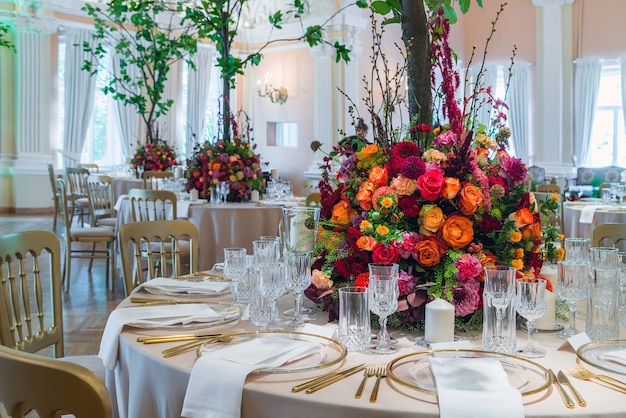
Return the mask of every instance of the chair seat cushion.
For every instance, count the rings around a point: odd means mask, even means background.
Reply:
[[[89,202],[88,198],[82,197],[84,198],[78,198],[74,200],[74,205],[76,206],[85,207],[89,207]]]
[[[102,227],[84,228],[75,227],[70,229],[70,234],[72,238],[107,238],[114,239],[114,231],[110,228],[106,227]]]
[[[98,376],[99,379],[103,382],[105,382],[106,370],[102,361],[97,355],[79,355],[73,356],[62,357],[58,359],[64,361],[80,365],[88,369]]]
[[[179,248],[182,253],[189,253],[190,249],[190,242],[187,240],[179,240]],[[161,252],[161,242],[150,242],[150,249],[153,254],[157,253],[157,254]],[[172,245],[170,242],[166,242],[164,245],[166,252],[172,252]],[[141,244],[141,251],[145,253],[148,248],[146,243]]]
[[[113,217],[109,217],[105,218],[102,218],[98,220],[98,225],[101,226],[111,227],[115,227],[117,222],[117,218]]]

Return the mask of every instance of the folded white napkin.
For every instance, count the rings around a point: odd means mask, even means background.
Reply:
[[[177,200],[177,219],[185,219],[189,218],[189,209],[191,205],[201,205],[207,202],[205,199],[192,201],[190,200]]]
[[[248,374],[256,369],[277,367],[283,364],[305,357],[318,351],[320,347],[317,343],[306,341],[300,341],[279,337],[259,338],[218,350],[207,352],[196,361],[191,374],[184,401],[182,416],[188,418],[236,418],[240,417],[243,386]]]
[[[524,418],[524,409],[521,394],[518,390],[510,386],[507,376],[499,360],[495,358],[429,358],[430,365],[436,381],[440,418]]]
[[[597,205],[586,205],[581,211],[579,222],[585,224],[591,224],[593,221],[594,216],[595,212],[598,207]]]
[[[154,306],[136,307],[123,308],[115,310],[111,313],[107,321],[103,334],[98,355],[103,361],[104,366],[110,369],[114,369],[117,363],[119,340],[119,335],[125,324],[133,323],[143,325],[165,326],[179,324],[187,324],[193,322],[213,322],[218,320],[222,317],[212,309],[208,304],[197,304],[161,305]]]
[[[122,204],[124,200],[128,200],[128,196],[127,194],[123,194],[119,196],[114,206],[114,210],[117,212],[119,212],[121,210]]]
[[[626,349],[622,349],[622,350],[615,351],[602,354],[599,357],[604,360],[616,362],[623,365],[626,365]]]
[[[160,292],[188,294],[214,294],[224,292],[230,285],[230,283],[218,281],[191,280],[177,279],[159,277],[148,281],[135,288],[132,293],[136,292],[142,288]]]

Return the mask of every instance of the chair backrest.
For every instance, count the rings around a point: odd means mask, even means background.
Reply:
[[[127,223],[121,227],[119,233],[119,245],[121,256],[125,288],[127,297],[139,284],[156,277],[157,265],[165,266],[169,261],[172,265],[172,277],[181,276],[181,252],[189,253],[189,273],[197,272],[198,256],[198,231],[194,224],[186,220],[166,220],[164,221],[140,222]],[[147,276],[145,276],[141,266],[148,262]]]
[[[87,179],[87,185],[90,209],[92,219],[98,219],[96,218],[105,212],[111,212],[115,203],[113,202],[114,196],[114,186],[112,178],[110,176],[102,175],[90,175]]]
[[[307,195],[305,203],[306,206],[320,206],[321,202],[321,193],[319,192],[312,192]]]
[[[70,193],[74,198],[87,197],[87,182],[86,180],[89,175],[89,171],[83,168],[67,167],[65,173],[66,174],[65,179]]]
[[[86,169],[88,170],[90,174],[97,173],[99,173],[99,168],[98,164],[92,163],[79,163],[77,167],[82,169]]]
[[[544,193],[552,193],[561,194],[561,190],[559,185],[555,184],[543,184],[539,185],[536,185],[535,189],[537,192]]]
[[[21,418],[32,415],[29,411],[34,410],[40,418],[55,418],[65,414],[70,414],[78,418],[108,418],[112,417],[111,399],[103,382],[91,371],[80,365],[27,353],[0,346],[0,400],[13,418]]]
[[[612,245],[618,248],[618,243],[623,240],[626,240],[626,223],[604,223],[594,226],[592,233],[592,246],[608,246]],[[605,239],[611,241],[609,245],[601,243]]]
[[[52,164],[48,164],[48,168],[49,178],[50,183],[53,194],[53,198],[56,199],[56,195],[57,191],[56,186],[56,179],[57,179],[55,174],[54,167]]]
[[[60,262],[61,254],[59,239],[51,232],[43,230],[32,230],[0,236],[0,345],[32,353],[53,345],[55,357],[62,357],[64,353],[62,307],[62,282]]]
[[[588,185],[602,183],[615,183],[620,181],[620,173],[625,170],[623,167],[615,166],[608,166],[606,167],[591,168],[589,167],[578,167],[577,172],[576,185]]]
[[[177,209],[177,198],[175,193],[170,191],[160,190],[131,189],[128,194],[131,207],[131,218],[133,222],[137,222],[159,220],[169,220],[176,219]]]
[[[545,169],[543,167],[535,166],[532,166],[528,167],[528,173],[531,177],[531,181],[536,185],[540,184],[544,184],[546,179]]]
[[[70,232],[71,224],[71,213],[69,207],[67,192],[67,185],[63,179],[56,179],[56,185],[57,189],[59,198],[59,205],[64,225],[64,233],[67,239],[69,240],[71,236]]]
[[[161,179],[173,177],[174,172],[168,171],[146,171],[142,173],[143,185],[143,189],[155,189],[152,186],[152,179]]]

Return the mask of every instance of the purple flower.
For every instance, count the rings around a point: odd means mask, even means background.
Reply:
[[[411,256],[417,244],[420,240],[420,235],[416,232],[412,232],[404,231],[402,234],[402,241],[397,241],[397,247],[402,258],[407,259]]]
[[[401,270],[399,273],[398,281],[399,293],[400,296],[405,296],[413,293],[414,289],[414,277],[410,274]]]
[[[248,166],[245,166],[243,169],[244,176],[247,177],[252,177],[254,173],[252,169]]]
[[[452,145],[456,143],[458,138],[457,137],[455,133],[451,131],[447,131],[442,134],[434,138],[434,144],[438,147],[444,147]]]
[[[473,279],[481,274],[482,270],[482,265],[478,259],[473,255],[466,253],[460,255],[455,264],[458,270],[456,277],[459,281]]]
[[[401,171],[402,175],[407,178],[415,180],[419,178],[426,170],[424,161],[420,157],[414,156],[409,156],[402,161]]]
[[[228,162],[229,162],[230,158],[229,154],[225,153],[221,153],[219,157],[220,161],[225,163]]]
[[[473,280],[467,280],[460,283],[457,288],[453,290],[453,304],[455,307],[455,316],[462,317],[473,313],[478,307],[480,300],[480,284]]]
[[[527,177],[527,171],[526,167],[520,158],[512,157],[508,155],[502,155],[499,160],[500,160],[500,166],[499,175],[504,178],[508,180],[510,187],[515,187],[525,182]]]

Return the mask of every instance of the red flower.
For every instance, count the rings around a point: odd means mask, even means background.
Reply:
[[[392,149],[392,157],[402,159],[406,158],[410,156],[419,156],[419,151],[418,147],[415,143],[411,142],[401,142],[394,145]]]
[[[408,217],[417,217],[419,214],[421,209],[418,203],[418,195],[411,195],[409,196],[405,196],[400,198],[398,202],[398,206],[404,215]]]
[[[443,189],[445,185],[445,180],[443,174],[438,170],[430,170],[418,178],[417,183],[418,188],[422,197],[426,200],[432,201],[437,200],[440,196]]]
[[[369,272],[365,272],[358,274],[355,279],[355,284],[354,282],[355,287],[363,287],[367,288],[369,285]]]
[[[372,260],[377,263],[383,263],[388,264],[397,263],[400,258],[400,254],[397,248],[392,244],[386,247],[383,243],[378,243],[373,247],[372,254]]]

